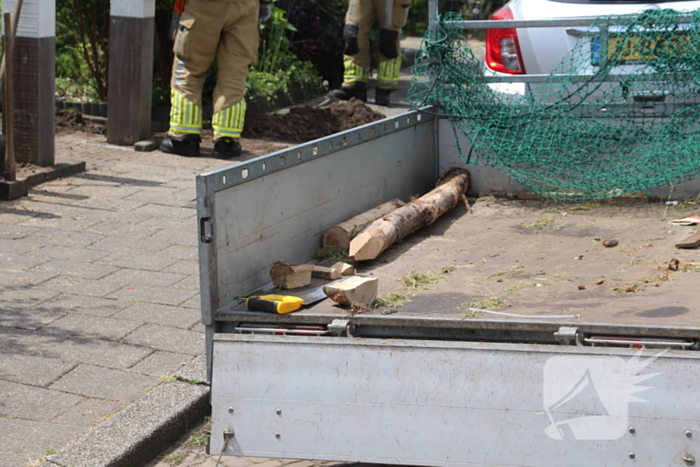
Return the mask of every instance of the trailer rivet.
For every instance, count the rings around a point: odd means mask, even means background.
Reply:
[[[632,459],[634,459],[636,457],[634,452],[630,452],[629,454],[629,458]]]
[[[631,434],[635,434],[636,433],[636,429],[634,427],[630,427],[629,429],[629,433]]]
[[[279,439],[281,438],[281,434],[278,432],[276,432],[275,435],[276,438]]]
[[[282,413],[282,410],[279,408],[276,409],[276,414],[279,415],[283,414]]]
[[[691,438],[692,436],[692,432],[690,431],[686,431],[685,433],[686,437]]]
[[[683,460],[686,464],[687,465],[695,465],[696,462],[694,456],[690,454],[686,454],[683,458]]]
[[[228,410],[229,413],[232,414],[234,413],[234,409],[231,407],[229,407]]]

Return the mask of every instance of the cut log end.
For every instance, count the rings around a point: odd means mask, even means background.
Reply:
[[[376,300],[378,287],[378,278],[354,276],[345,280],[329,285],[323,287],[325,294],[333,301],[337,303],[350,306],[355,305],[360,305],[364,306],[369,305]]]
[[[323,247],[336,247],[346,249],[348,249],[350,241],[350,238],[347,231],[345,231],[342,227],[338,226],[334,226],[329,229],[324,235],[322,241]]]
[[[365,261],[374,259],[386,249],[383,237],[379,237],[373,236],[367,233],[362,233],[350,242],[349,257],[351,261]]]

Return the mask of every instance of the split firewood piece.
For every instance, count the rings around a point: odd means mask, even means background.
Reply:
[[[414,232],[435,222],[440,216],[454,208],[459,202],[463,194],[469,189],[470,177],[468,170],[454,168],[447,171],[441,178],[436,188],[427,194],[406,204],[405,206],[398,208],[367,226],[361,233],[350,242],[349,257],[351,261],[359,261],[372,260],[393,244]]]
[[[340,279],[342,276],[340,271],[332,267],[315,266],[313,266],[312,276],[315,277],[328,280],[333,280]]]
[[[312,265],[292,265],[279,261],[274,263],[270,271],[270,275],[273,285],[287,289],[291,289],[305,286],[311,284],[311,276],[314,266]]]
[[[323,235],[323,247],[336,247],[348,249],[350,241],[362,231],[367,225],[394,210],[406,204],[397,198],[393,200],[382,204],[368,211],[362,213],[354,217],[347,221],[332,227]]]
[[[347,276],[356,274],[355,273],[355,267],[347,263],[341,262],[337,262],[331,266],[332,269],[336,269],[340,272],[342,276]]]
[[[686,238],[679,243],[674,245],[678,248],[695,248],[700,246],[700,232],[698,232]]]
[[[340,304],[352,306],[353,305],[369,305],[374,302],[377,296],[378,284],[378,279],[368,277],[354,276],[349,278],[323,287],[325,294],[333,301]]]

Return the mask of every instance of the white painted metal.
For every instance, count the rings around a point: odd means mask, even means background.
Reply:
[[[110,15],[113,16],[140,18],[150,18],[155,16],[155,0],[111,0],[110,7]]]
[[[234,186],[229,186],[213,193],[213,244],[200,245],[200,257],[210,247],[215,249],[217,275],[208,279],[216,282],[219,295],[217,300],[220,305],[269,282],[269,267],[276,261],[300,263],[310,260],[321,245],[321,238],[326,229],[390,199],[397,198],[408,200],[410,196],[426,192],[433,186],[437,177],[434,171],[434,130],[432,121],[427,121],[361,144],[341,149],[309,162],[295,165]],[[398,124],[400,116],[386,121],[391,125]],[[330,143],[318,139],[317,146]],[[211,178],[227,179],[217,174]],[[267,170],[272,170],[271,162]]]
[[[223,430],[234,431],[225,453],[231,455],[374,462],[405,465],[524,466],[684,466],[683,456],[700,454],[693,439],[700,433],[700,413],[695,388],[700,362],[696,353],[646,351],[637,364],[632,350],[557,346],[309,337],[280,337],[229,335],[215,335],[213,363],[211,454],[219,454],[224,444]],[[572,399],[556,411],[549,406],[584,374],[593,384],[572,385]],[[636,385],[649,387],[635,395],[646,402],[625,399],[635,393],[635,385],[623,384],[631,373],[644,376]],[[550,415],[562,425],[561,440],[550,425]]]
[[[35,38],[55,37],[55,28],[56,6],[55,0],[24,0],[17,30],[17,37]],[[13,13],[16,0],[4,0],[2,3],[2,9],[3,13]]]

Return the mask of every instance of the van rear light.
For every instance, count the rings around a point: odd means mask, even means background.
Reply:
[[[525,74],[525,69],[522,62],[520,49],[516,29],[512,28],[504,29],[488,29],[486,35],[485,60],[488,67],[493,71],[510,74]],[[509,7],[505,6],[495,12],[490,20],[514,20],[513,14]]]

